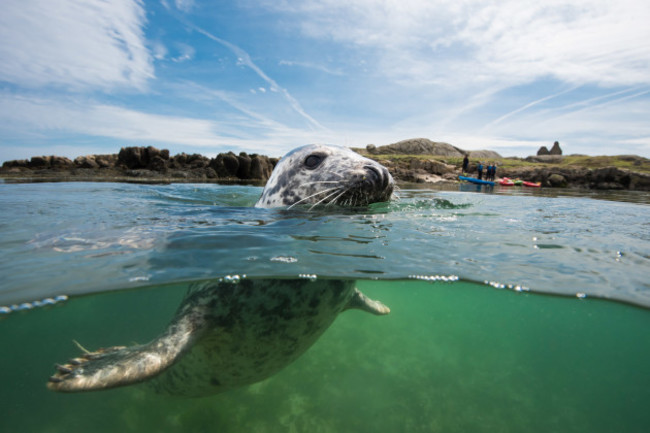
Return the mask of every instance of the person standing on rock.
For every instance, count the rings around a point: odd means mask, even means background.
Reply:
[[[478,179],[481,180],[483,175],[483,163],[481,162],[479,162],[477,166],[478,175]]]
[[[495,177],[496,170],[496,166],[494,162],[491,162],[489,166],[488,167],[488,179],[486,180],[494,181]]]
[[[468,171],[469,159],[467,154],[465,154],[464,157],[463,161],[462,170],[463,174],[467,173]]]

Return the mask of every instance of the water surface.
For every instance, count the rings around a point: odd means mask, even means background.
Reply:
[[[0,335],[5,355],[0,359],[1,403],[0,431],[53,432],[98,431],[353,432],[524,432],[646,432],[650,423],[650,325],[648,273],[650,258],[650,224],[647,195],[621,192],[601,194],[565,191],[401,189],[399,201],[363,209],[284,210],[251,208],[262,189],[248,186],[48,183],[42,184],[0,184],[0,306]],[[391,307],[391,315],[378,317],[359,311],[346,311],[302,358],[266,381],[209,398],[187,399],[156,395],[145,385],[85,394],[56,394],[44,387],[56,364],[80,353],[73,340],[90,349],[147,342],[159,334],[172,317],[190,283],[235,275],[244,278],[356,278],[361,291]],[[66,295],[47,306],[32,307],[59,295]]]
[[[620,201],[602,200],[594,192],[582,197],[549,194],[545,189],[525,196],[522,189],[497,189],[495,194],[403,189],[397,201],[356,210],[327,208],[317,211],[251,208],[261,192],[260,187],[204,185],[147,185],[96,183],[0,184],[0,249],[4,257],[0,269],[4,277],[0,287],[0,305],[8,305],[50,297],[223,277],[234,273],[254,277],[295,277],[302,274],[336,277],[398,279],[421,275],[454,275],[469,281],[497,283],[536,291],[572,296],[596,296],[650,306],[650,208],[645,194],[619,192],[600,194],[605,198],[618,197]]]

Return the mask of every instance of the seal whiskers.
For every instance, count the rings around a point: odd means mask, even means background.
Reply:
[[[324,145],[308,145],[294,150],[283,157],[275,167],[255,207],[270,207],[285,206],[290,208],[297,204],[352,204],[356,206],[364,206],[372,203],[390,200],[394,187],[394,180],[386,168],[380,164],[343,147]],[[323,194],[330,194],[335,186],[341,189],[338,195],[325,198]]]
[[[328,193],[332,191],[336,191],[333,193],[335,193],[340,189],[337,187],[333,187],[335,188],[331,188],[317,192],[298,201],[289,206],[287,209],[290,209],[297,205],[302,203],[314,197],[319,195]]]
[[[349,191],[349,189],[346,189],[341,192],[341,193],[328,203],[328,205],[334,204],[339,198]]]
[[[331,324],[341,312],[350,309],[358,309],[377,315],[388,314],[390,310],[383,303],[368,298],[354,287],[354,280],[330,279],[242,279],[234,283],[226,279],[191,285],[175,315],[165,330],[150,343],[128,347],[116,346],[90,352],[77,343],[82,354],[57,367],[47,386],[50,390],[68,392],[106,389],[148,381],[157,392],[188,396],[204,396],[260,381],[267,378],[291,363],[307,350]],[[320,145],[301,146],[288,154],[276,165],[255,207],[286,207],[290,209],[299,204],[310,204],[310,210],[319,204],[363,206],[391,199],[395,183],[386,168],[346,148]]]
[[[339,190],[338,187],[335,191],[328,195],[311,206],[310,209],[311,210],[316,206],[322,203],[340,191]],[[340,193],[338,196],[331,200],[325,205],[328,206],[335,202],[337,197],[341,196],[340,195]],[[343,193],[345,192],[344,190]]]

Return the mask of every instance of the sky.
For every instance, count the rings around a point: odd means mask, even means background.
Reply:
[[[353,147],[378,146],[417,137],[446,142],[467,150],[491,149],[505,156],[528,156],[558,140],[565,154],[609,155],[634,154],[650,158],[650,2],[646,0],[294,0],[3,0],[0,32],[0,162],[40,155],[75,156],[118,152],[124,146],[154,146],[174,153],[199,153],[210,156],[229,151],[280,156],[296,146],[312,143],[329,143]]]

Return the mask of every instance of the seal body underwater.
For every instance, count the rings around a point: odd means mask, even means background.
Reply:
[[[162,334],[148,344],[126,347],[111,347],[85,353],[63,365],[57,365],[57,370],[48,383],[48,388],[55,391],[71,392],[107,389],[148,381],[159,393],[188,396],[205,396],[264,380],[291,363],[309,348],[344,310],[359,309],[378,315],[388,314],[390,309],[380,302],[369,299],[355,287],[354,280],[326,279],[245,279],[192,284],[173,318]],[[392,177],[384,167],[344,148],[311,144],[288,153],[276,166],[256,206],[261,207],[330,204],[358,206],[389,199],[393,189]]]

